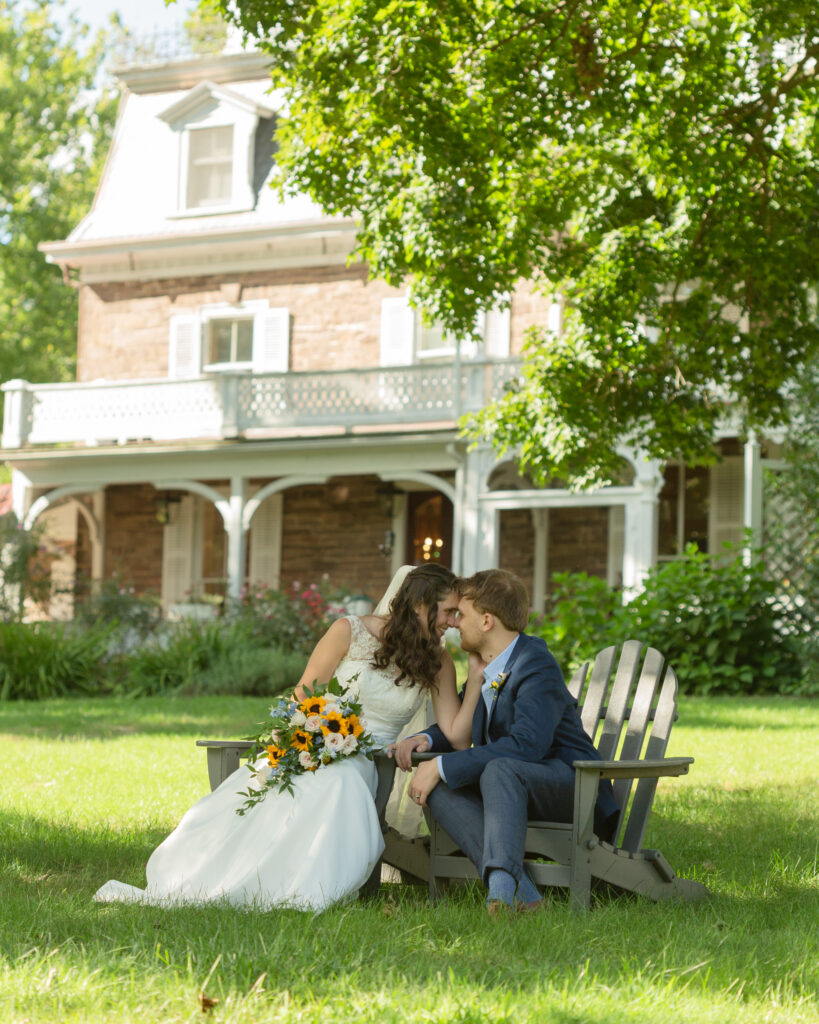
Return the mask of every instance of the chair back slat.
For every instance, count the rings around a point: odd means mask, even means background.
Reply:
[[[606,714],[597,748],[603,760],[612,760],[616,752],[624,721],[629,705],[629,699],[639,665],[642,644],[638,641],[628,640],[623,645],[613,684]]]
[[[665,756],[671,728],[676,716],[676,699],[678,683],[674,670],[669,665],[655,707],[653,724],[644,755],[646,759],[659,759]],[[630,853],[637,853],[641,849],[657,783],[657,778],[645,778],[638,781],[621,847]]]
[[[646,648],[645,655],[642,668],[630,711],[627,718],[627,726],[624,739],[618,755],[619,760],[636,760],[640,758],[655,698],[660,686],[664,661],[663,657],[655,648]],[[619,779],[614,782],[615,798],[621,808],[626,808],[633,783],[632,779]]]
[[[575,701],[579,701],[589,666],[588,660],[576,670],[571,679],[567,685],[569,691]]]
[[[615,661],[617,650],[614,645],[598,653],[594,661],[586,693],[580,710],[583,727],[587,734],[594,740],[605,703],[606,696]]]

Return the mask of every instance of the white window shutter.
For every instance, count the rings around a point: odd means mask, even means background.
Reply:
[[[708,533],[709,552],[713,554],[721,554],[723,542],[738,543],[742,540],[743,523],[744,461],[742,457],[725,457],[723,461],[712,466],[710,472],[710,493]]]
[[[185,601],[193,585],[196,560],[195,544],[196,540],[196,496],[186,494],[173,510],[171,521],[162,528],[163,541],[162,564],[162,604],[166,614],[170,605]]]
[[[251,521],[249,541],[249,581],[251,585],[263,585],[276,589],[280,582],[283,495],[279,493],[271,496],[264,500],[255,513]]]
[[[180,314],[170,317],[168,376],[172,378],[187,378],[199,376],[201,369],[202,343],[200,318],[195,314]]]
[[[398,366],[412,364],[414,357],[414,312],[406,296],[382,299],[380,349],[380,365],[385,366]]]
[[[259,373],[287,373],[290,365],[290,316],[288,308],[271,308],[259,312],[254,317],[253,340],[253,371]]]
[[[510,307],[502,309],[494,309],[487,312],[485,316],[484,333],[484,349],[486,358],[507,358],[510,353]]]

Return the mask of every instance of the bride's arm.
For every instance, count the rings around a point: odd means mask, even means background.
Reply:
[[[458,698],[454,665],[448,652],[444,652],[443,664],[437,678],[437,689],[432,689],[432,698],[437,724],[455,750],[470,747],[471,741],[472,720],[480,696],[483,679],[482,672],[470,657],[468,676],[462,699]]]
[[[348,652],[351,636],[350,622],[343,618],[334,621],[316,645],[308,660],[301,678],[293,691],[295,699],[301,701],[306,698],[305,686],[313,690],[318,686],[325,686],[333,676],[337,667]]]

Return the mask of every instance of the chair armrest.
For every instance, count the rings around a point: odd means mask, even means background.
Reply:
[[[249,740],[196,740],[196,746],[200,747],[222,749],[235,749],[241,751],[250,751],[253,746],[253,742]]]
[[[244,740],[196,740],[196,746],[207,748],[207,766],[209,781],[212,790],[216,789],[223,781],[239,767],[241,757],[249,754],[254,745],[252,741]]]
[[[632,779],[636,778],[653,777],[679,776],[687,773],[690,765],[694,762],[694,757],[676,757],[651,760],[595,761],[573,761],[573,767],[580,772],[588,772],[604,778],[625,778]]]

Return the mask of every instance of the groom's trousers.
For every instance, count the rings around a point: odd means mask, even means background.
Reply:
[[[575,771],[558,758],[542,763],[525,762],[499,756],[488,763],[476,785],[453,790],[442,781],[428,795],[428,804],[435,819],[475,865],[483,882],[487,881],[488,871],[501,868],[519,881],[525,852],[527,819],[561,822],[571,822],[573,814]]]

